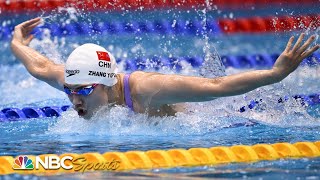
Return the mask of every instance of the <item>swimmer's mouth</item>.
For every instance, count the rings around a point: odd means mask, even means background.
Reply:
[[[83,116],[87,114],[87,111],[82,109],[80,109],[77,111],[79,116]]]

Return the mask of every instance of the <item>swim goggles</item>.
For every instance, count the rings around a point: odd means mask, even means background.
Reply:
[[[64,92],[69,95],[74,94],[82,95],[87,96],[91,94],[92,93],[94,89],[98,84],[93,84],[93,85],[80,88],[77,88],[77,90],[74,90],[69,88],[65,86],[64,87]]]

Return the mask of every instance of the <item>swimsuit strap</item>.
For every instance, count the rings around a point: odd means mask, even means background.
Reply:
[[[130,74],[125,74],[124,79],[124,90],[125,102],[128,107],[133,111],[134,111],[133,106],[133,104],[130,93],[130,89],[129,82]]]

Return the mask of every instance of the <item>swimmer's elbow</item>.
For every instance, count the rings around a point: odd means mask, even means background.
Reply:
[[[64,79],[63,72],[61,69],[55,70],[48,68],[40,68],[42,69],[37,69],[32,72],[32,73],[30,72],[31,75],[37,79],[47,83],[48,84],[53,87],[59,90],[63,91],[63,85]]]
[[[40,80],[44,80],[48,73],[50,68],[46,62],[40,62],[33,64],[33,66],[29,68],[27,68],[30,74],[34,77]]]
[[[210,79],[210,84],[207,91],[209,92],[207,92],[208,96],[208,99],[212,100],[217,98],[226,96],[226,88],[224,83],[223,82],[222,78],[219,77],[219,78]]]
[[[55,82],[60,80],[63,75],[64,71],[64,67],[61,65],[57,65],[53,63],[48,61],[49,62],[45,62],[39,63],[35,66],[33,67],[31,71],[29,71],[32,76],[40,80],[44,81],[48,83],[51,82]]]
[[[36,70],[38,69],[30,71],[28,72],[35,78],[42,81],[46,81],[47,80],[47,76],[44,70]]]

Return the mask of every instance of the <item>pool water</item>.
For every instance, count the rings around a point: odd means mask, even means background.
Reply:
[[[260,143],[266,143],[308,141],[316,141],[320,139],[320,131],[319,106],[308,107],[291,98],[284,103],[277,103],[280,97],[302,94],[310,94],[319,93],[320,87],[320,65],[314,66],[303,66],[280,83],[260,88],[244,95],[222,98],[209,102],[187,104],[193,111],[188,114],[180,113],[175,117],[148,117],[142,114],[135,114],[125,107],[116,107],[110,110],[98,112],[94,118],[89,121],[79,118],[76,113],[71,109],[63,113],[61,117],[30,119],[0,123],[0,156],[52,154],[121,151],[163,149],[240,145],[252,145]],[[204,56],[206,52],[202,49],[209,43],[212,52],[216,49],[220,55],[239,55],[263,53],[281,53],[289,36],[299,32],[286,32],[288,33],[250,34],[223,35],[211,36],[206,40],[206,35],[192,36],[147,34],[138,36],[126,35],[111,35],[107,34],[90,36],[42,37],[33,41],[31,46],[53,59],[57,63],[63,63],[74,47],[86,42],[94,42],[104,46],[118,58],[129,58],[157,56]],[[217,178],[222,179],[235,178],[243,178],[254,179],[258,178],[275,179],[283,179],[302,178],[319,179],[319,170],[320,158],[302,158],[260,162],[198,167],[144,170],[138,170],[130,172],[95,172],[91,173],[45,177],[49,179],[73,179],[94,177],[95,178],[129,179],[136,178],[146,179],[153,178]],[[38,107],[71,105],[65,94],[31,77],[24,68],[10,53],[8,40],[3,40],[1,49],[0,74],[0,109],[11,107],[23,108],[29,106]],[[95,17],[103,18],[134,18],[142,19],[146,17],[151,19],[157,17],[154,12],[146,13],[133,12],[120,15],[112,14],[108,17],[103,13],[76,14],[81,19],[87,19],[94,21]],[[195,17],[200,19],[204,17],[220,17],[214,12],[208,12],[204,14],[198,11],[187,13],[175,11],[157,13],[166,14],[165,18]],[[186,65],[184,70],[180,72],[168,69],[159,69],[163,73],[176,73],[199,76],[199,70]],[[240,113],[239,108],[248,104],[253,99],[263,99],[263,104],[253,109]],[[288,12],[293,9],[269,9],[265,11],[252,10],[249,14],[260,15],[282,13]],[[45,14],[46,22],[65,21],[74,16],[68,15]],[[254,69],[244,69],[222,68],[217,70],[216,74],[232,74]],[[10,178],[37,179],[37,176],[9,175],[1,178]],[[24,17],[14,19],[7,17],[13,24],[21,21]],[[246,12],[233,12],[235,17],[242,16]],[[120,63],[120,70],[125,71],[124,65]],[[310,13],[316,10],[311,8],[305,13]],[[308,34],[319,34],[319,30]],[[207,72],[206,76],[214,76]],[[222,12],[227,15],[232,12]]]

